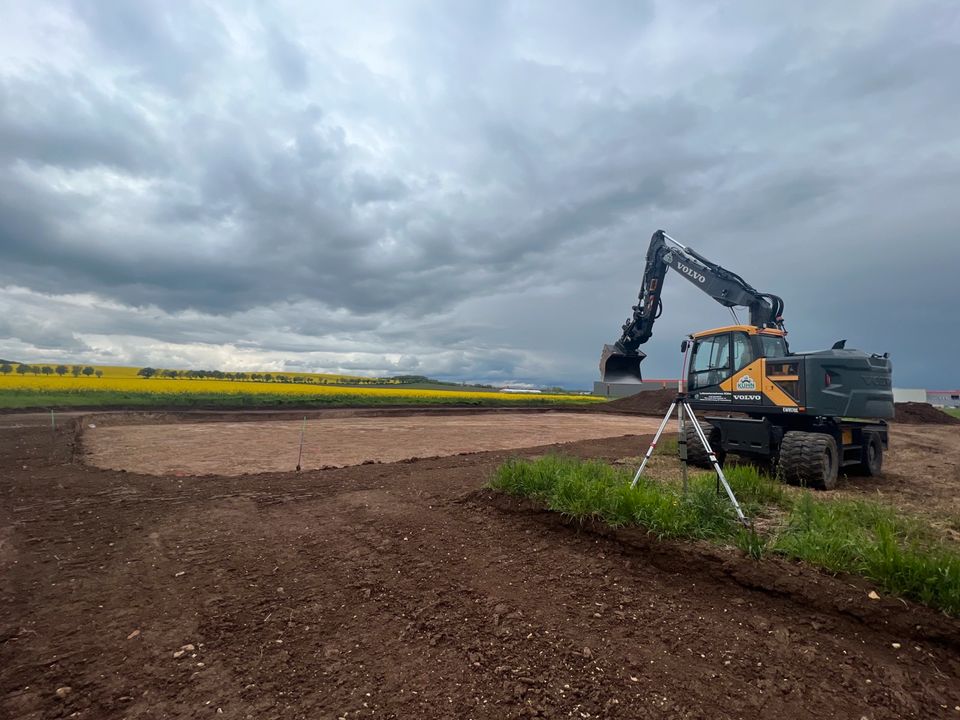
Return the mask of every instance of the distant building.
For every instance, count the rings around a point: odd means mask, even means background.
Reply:
[[[538,394],[542,394],[542,391],[537,389],[521,388],[515,388],[505,387],[499,389],[499,392],[508,393]]]
[[[936,406],[950,407],[955,408],[960,408],[960,389],[956,390],[930,390],[926,391],[926,402]]]
[[[608,383],[600,381],[594,381],[593,395],[601,397],[618,398],[630,396],[645,391],[677,388],[678,380],[674,379],[646,379],[639,383]]]
[[[897,388],[893,388],[894,401],[898,403],[911,402],[924,403],[928,402],[927,397],[927,390],[920,388]]]

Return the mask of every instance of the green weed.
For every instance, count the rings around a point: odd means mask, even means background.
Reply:
[[[687,494],[674,482],[659,482],[644,478],[631,489],[632,470],[595,462],[550,455],[536,460],[512,460],[499,467],[491,483],[493,488],[538,500],[548,508],[581,522],[599,520],[613,527],[640,526],[658,538],[703,539],[738,547],[747,555],[758,560],[769,552],[804,561],[830,571],[857,574],[870,579],[887,592],[909,597],[952,614],[960,614],[960,553],[940,543],[932,529],[916,518],[901,517],[893,508],[874,502],[817,497],[816,493],[791,491],[747,464],[728,468],[727,477],[745,512],[751,517],[775,516],[776,526],[763,534],[739,524],[725,494],[718,494],[713,474],[692,473]]]

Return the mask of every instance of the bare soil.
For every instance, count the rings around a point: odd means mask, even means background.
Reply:
[[[926,516],[935,522],[948,538],[960,543],[960,433],[957,428],[945,425],[926,425],[896,424],[890,428],[890,449],[884,456],[884,468],[881,477],[850,476],[841,481],[837,492],[843,495],[860,495],[892,504],[909,513]]]
[[[460,412],[440,415],[384,413],[369,418],[334,414],[307,420],[220,422],[181,422],[150,425],[106,425],[88,422],[84,432],[85,461],[98,467],[154,474],[217,474],[224,475],[291,470],[298,464],[301,429],[304,437],[301,468],[321,468],[499,450],[655,431],[659,422],[652,418],[594,414],[499,412],[468,413]]]
[[[555,516],[480,489],[499,462],[511,455],[535,455],[552,450],[611,460],[634,454],[642,439],[615,438],[377,465],[241,476],[173,477],[101,469],[76,462],[89,425],[86,417],[56,430],[30,423],[0,425],[0,718],[367,718],[663,717],[668,718],[960,718],[960,622],[893,598],[868,599],[869,585],[779,561],[753,563],[732,549],[657,542],[641,533],[571,527]],[[956,453],[960,438],[944,434],[927,450],[921,429],[895,427],[890,471],[913,476],[911,492],[923,493],[929,478],[922,463],[955,463],[956,454],[934,459],[945,443]],[[876,486],[892,496],[907,489],[881,478]],[[898,469],[893,457],[909,448],[918,453]],[[948,484],[930,491],[950,494]]]

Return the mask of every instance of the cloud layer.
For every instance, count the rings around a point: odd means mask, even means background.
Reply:
[[[763,3],[602,3],[392,3],[386,8],[298,3],[75,2],[5,3],[0,12],[0,356],[174,365],[425,373],[449,378],[589,385],[602,343],[614,340],[636,296],[648,237],[658,226],[785,301],[794,346],[812,349],[846,336],[853,347],[892,352],[898,385],[957,385],[960,338],[944,331],[960,298],[953,268],[960,267],[956,189],[960,180],[956,67],[960,67],[960,16],[950,2],[814,3],[787,9]],[[648,347],[647,375],[674,376],[683,334],[729,320],[725,310],[676,281],[663,293],[666,310]]]

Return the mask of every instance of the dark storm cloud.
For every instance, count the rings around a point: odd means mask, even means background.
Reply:
[[[45,71],[28,77],[0,77],[0,160],[9,164],[18,160],[29,164],[50,165],[68,169],[80,169],[95,166],[105,166],[136,173],[163,162],[155,147],[158,140],[140,113],[121,96],[105,93],[80,74],[68,75]]]
[[[911,383],[952,383],[946,363],[930,369],[914,345],[935,330],[935,308],[959,300],[953,284],[930,282],[927,263],[960,265],[956,236],[957,98],[954,70],[960,64],[956,12],[945,2],[774,7],[769,4],[567,3],[524,2],[393,5],[377,14],[340,5],[77,2],[68,7],[40,4],[36,19],[12,11],[12,26],[35,32],[9,36],[0,82],[0,284],[20,289],[0,296],[50,325],[6,322],[0,333],[37,348],[88,342],[109,356],[144,357],[146,340],[186,361],[230,358],[211,349],[229,347],[302,368],[295,353],[340,353],[337,366],[372,372],[409,369],[456,377],[585,383],[593,377],[599,344],[613,340],[636,297],[647,239],[660,226],[763,289],[783,295],[797,340],[810,348],[845,335],[867,349],[890,350]],[[730,316],[683,285],[668,284],[663,298],[668,309],[648,350],[648,374],[673,375],[677,337]],[[103,298],[66,311],[72,292]]]
[[[255,96],[252,103],[228,95],[229,113],[166,115],[156,138],[145,132],[115,133],[108,153],[97,138],[70,137],[71,151],[103,165],[125,157],[139,158],[147,166],[133,176],[154,180],[154,199],[145,210],[152,226],[123,226],[97,248],[71,238],[54,238],[52,254],[13,241],[17,278],[29,277],[31,267],[46,265],[38,275],[51,279],[42,289],[82,290],[95,285],[121,301],[176,309],[191,307],[220,312],[270,302],[280,297],[311,298],[361,313],[398,309],[421,313],[443,307],[489,287],[510,285],[534,271],[538,257],[593,227],[602,227],[628,210],[672,192],[662,178],[637,178],[624,187],[603,171],[604,156],[623,158],[661,145],[655,136],[639,143],[618,131],[599,147],[582,149],[596,169],[586,168],[586,190],[574,183],[571,159],[557,153],[565,140],[544,142],[536,125],[483,111],[462,129],[471,137],[441,137],[441,145],[479,144],[468,160],[469,177],[454,177],[448,188],[433,188],[414,166],[409,183],[393,172],[383,174],[373,153],[347,140],[347,131],[318,105],[272,108],[270,99]],[[79,14],[107,57],[138,69],[134,80],[158,81],[158,66],[182,70],[218,44],[219,26],[212,22],[211,41],[183,40],[184,19],[172,16],[168,6],[126,7],[115,16],[98,4],[81,4]],[[264,34],[269,57],[288,88],[307,82],[306,60],[298,44],[282,35],[270,21]],[[52,83],[35,82],[18,90],[46,115],[54,115]],[[474,39],[467,54],[484,57],[473,26],[443,15],[434,19],[449,32]],[[117,117],[102,94],[88,93],[86,112],[92,119]],[[228,233],[229,252],[212,254],[204,247],[211,235]],[[167,253],[157,243],[167,234],[196,239]],[[525,187],[538,185],[556,198],[534,206]],[[376,217],[363,217],[359,208],[374,202],[395,204]],[[569,128],[565,134],[600,135],[602,125]],[[495,37],[502,22],[485,19],[479,32]],[[102,237],[97,216],[77,221]],[[435,50],[449,54],[461,51],[438,37]],[[149,166],[150,155],[161,156],[172,167]],[[477,180],[493,185],[489,194],[470,187]],[[399,118],[398,131],[423,140]],[[117,252],[117,246],[145,248],[139,252]],[[164,89],[174,94],[181,87],[166,81]],[[23,159],[57,165],[50,157]],[[666,160],[649,155],[651,169]],[[668,124],[660,117],[653,134]],[[619,149],[611,146],[619,135],[624,142]],[[35,125],[28,112],[22,122]],[[68,107],[57,114],[72,117]]]

